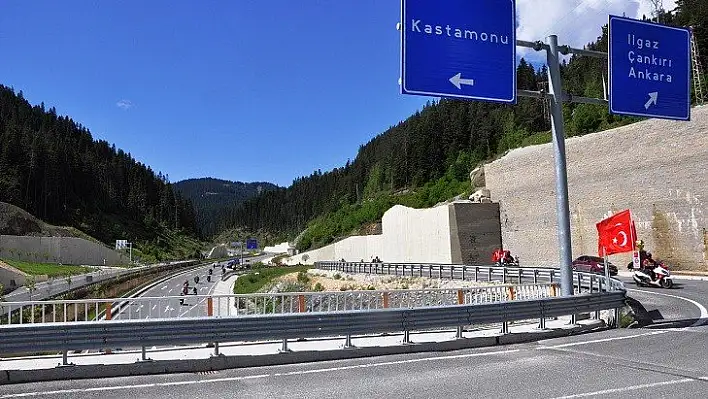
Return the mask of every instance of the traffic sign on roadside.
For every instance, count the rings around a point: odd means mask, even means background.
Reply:
[[[406,94],[479,100],[509,103],[516,103],[516,45],[515,0],[402,0],[401,41],[401,93]]]
[[[258,244],[257,239],[253,238],[246,240],[246,249],[250,250],[252,249],[256,249],[258,248]]]
[[[690,31],[685,28],[673,27],[611,15],[609,19],[609,107],[611,113],[634,116],[681,120],[690,120]]]

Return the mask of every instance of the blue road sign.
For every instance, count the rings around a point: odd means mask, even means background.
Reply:
[[[515,0],[402,0],[401,45],[401,93],[406,94],[480,100],[508,103],[516,103],[516,45]]]
[[[683,28],[671,27],[654,23],[613,16],[609,17],[609,104],[611,113],[644,117],[683,120],[690,120],[690,30]]]
[[[259,248],[258,247],[257,239],[247,239],[246,242],[246,246],[248,250],[255,249]]]

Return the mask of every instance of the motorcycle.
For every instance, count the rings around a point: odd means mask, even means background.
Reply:
[[[672,288],[674,283],[668,268],[663,262],[657,262],[653,270],[654,274],[654,278],[653,279],[645,269],[634,269],[633,267],[629,267],[633,272],[633,279],[637,286],[641,286],[645,285],[650,286],[654,286],[662,288]]]

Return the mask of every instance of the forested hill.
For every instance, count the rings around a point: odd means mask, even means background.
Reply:
[[[245,201],[254,197],[266,191],[277,189],[276,185],[266,182],[252,182],[248,183],[223,180],[211,178],[201,178],[179,181],[174,184],[175,188],[194,204],[197,226],[203,236],[213,236],[226,226],[222,217],[226,209],[236,207]]]
[[[45,109],[44,104],[32,106],[23,97],[22,91],[16,93],[13,89],[0,85],[0,201],[11,203],[52,224],[73,226],[110,245],[117,239],[127,239],[146,250],[154,244],[169,252],[170,248],[166,248],[165,229],[192,234],[197,233],[193,205],[176,192],[165,177],[133,159],[131,155],[102,140],[95,141],[87,128],[75,122],[69,117],[57,115],[55,108]]]
[[[392,204],[399,203],[428,206],[443,198],[451,187],[461,187],[459,183],[467,181],[469,171],[481,162],[495,157],[515,147],[550,141],[550,124],[544,113],[542,100],[521,98],[516,106],[448,100],[428,104],[425,108],[361,146],[355,159],[342,167],[324,173],[317,171],[309,176],[296,179],[290,187],[272,191],[246,202],[228,214],[230,224],[256,230],[287,232],[292,235],[310,226],[299,248],[304,249],[325,244],[352,232],[359,225],[374,221]],[[564,90],[575,95],[603,97],[603,74],[607,73],[606,60],[575,56],[561,66]],[[578,104],[563,104],[567,136],[581,135],[629,123],[637,120],[610,115],[606,106]],[[679,0],[676,15],[661,15],[662,23],[693,27],[701,53],[703,66],[708,67],[708,8],[703,0]],[[518,89],[539,90],[547,79],[545,65],[537,69],[522,59],[517,69]],[[596,42],[588,44],[588,49],[607,51],[607,30],[604,26]]]

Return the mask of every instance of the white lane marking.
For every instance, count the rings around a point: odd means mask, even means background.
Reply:
[[[421,358],[365,364],[308,370],[299,370],[290,372],[280,373],[265,374],[250,376],[231,377],[197,380],[178,381],[172,382],[130,385],[98,387],[81,389],[73,389],[50,391],[31,392],[3,395],[0,399],[66,394],[73,393],[103,391],[135,389],[203,384],[218,382],[227,382],[254,379],[260,379],[284,376],[290,376],[331,372],[392,365],[424,362],[429,361],[468,358],[499,355],[520,352],[520,348],[513,350],[507,350],[456,355]]]
[[[607,342],[621,340],[630,339],[639,337],[644,336],[649,336],[667,333],[670,330],[662,330],[658,331],[654,331],[649,333],[645,333],[627,336],[609,338],[578,342],[548,346],[542,346],[538,349],[555,349],[576,346],[597,343]]]
[[[157,304],[156,304],[152,306],[151,310],[155,310],[155,309],[157,306]]]
[[[697,380],[686,378],[685,379],[675,380],[637,385],[624,387],[591,392],[584,393],[565,396],[553,398],[554,399],[566,399],[587,397],[611,394],[616,393],[626,392],[644,389],[670,385],[686,383],[688,382],[697,381]],[[703,378],[699,379],[703,381]]]
[[[689,327],[697,327],[702,325],[708,323],[708,309],[698,302],[691,299],[680,296],[669,294],[650,291],[641,290],[633,289],[626,289],[629,291],[639,292],[644,293],[663,296],[669,297],[686,301],[692,304],[698,308],[700,312],[700,316],[698,320],[693,324]]]
[[[30,392],[4,395],[0,397],[2,399],[42,396],[51,395],[68,394],[86,392],[95,392],[117,390],[137,389],[172,386],[189,385],[212,382],[213,380],[182,381],[165,383],[157,383],[130,385],[107,387],[96,387],[80,389],[72,389],[38,392]],[[225,382],[230,381],[234,381],[254,379],[260,379],[270,377],[270,375],[264,374],[265,375],[260,375],[237,377],[219,379]]]
[[[162,287],[161,286],[161,290],[164,290],[168,288],[168,286],[166,285]]]

